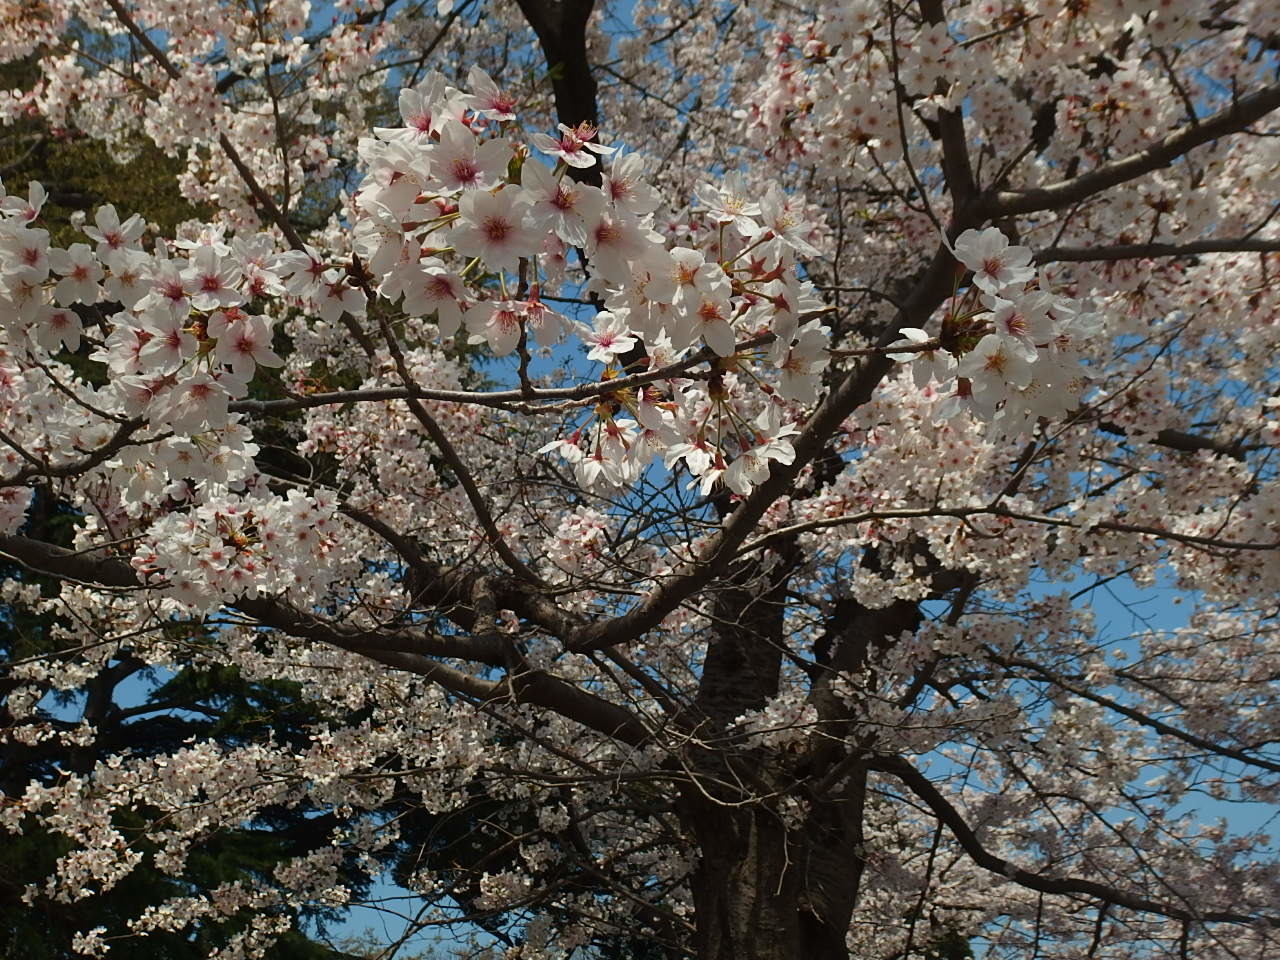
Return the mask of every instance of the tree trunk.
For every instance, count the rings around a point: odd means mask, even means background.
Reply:
[[[693,738],[683,764],[692,777],[680,799],[680,815],[696,845],[699,861],[691,882],[695,908],[694,954],[700,960],[848,960],[845,941],[862,873],[862,819],[866,777],[864,768],[851,768],[817,798],[797,785],[799,756],[751,745],[732,726],[741,714],[764,707],[778,692],[780,669],[787,640],[783,615],[789,564],[769,566],[752,561],[739,564],[713,588],[711,634],[702,668]],[[784,811],[775,798],[784,794],[808,804]]]
[[[692,879],[695,919],[694,953],[698,960],[848,960],[846,938],[862,875],[861,840],[862,800],[866,772],[853,776],[842,799],[815,804],[802,826],[789,829],[778,811],[763,803],[731,807],[703,797],[695,785],[686,792],[683,804],[684,817],[697,843],[700,860]]]

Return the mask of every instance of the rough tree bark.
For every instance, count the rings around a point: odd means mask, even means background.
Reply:
[[[790,655],[784,617],[790,563],[773,566],[754,560],[739,564],[717,588],[712,599],[714,625],[703,664],[690,749],[684,761],[691,779],[681,794],[680,814],[699,856],[691,887],[695,906],[695,955],[701,960],[847,960],[845,943],[862,876],[862,825],[866,783],[866,767],[840,749],[790,757],[785,764],[771,763],[730,728],[743,712],[761,708],[777,693],[782,660]],[[889,636],[888,626],[863,619],[841,636],[837,653],[841,665],[865,655],[868,628]],[[829,668],[815,670],[819,713],[844,726],[847,709],[830,693]],[[811,792],[805,809],[783,809],[773,798],[801,781],[823,786],[821,792]],[[901,616],[890,618],[896,628]]]

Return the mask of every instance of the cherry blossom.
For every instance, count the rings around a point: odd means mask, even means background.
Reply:
[[[955,241],[954,250],[956,257],[967,267],[974,272],[974,282],[988,294],[995,295],[1005,288],[1028,281],[1034,276],[1034,268],[1030,267],[1031,251],[1026,247],[1010,245],[1007,238],[996,228],[988,228],[981,231],[970,229],[961,234]]]
[[[64,307],[76,302],[95,303],[101,293],[100,283],[103,277],[103,271],[87,244],[75,243],[65,250],[54,248],[49,251],[49,261],[52,271],[62,276],[54,290],[54,296]]]
[[[235,305],[242,301],[242,295],[236,287],[241,275],[237,267],[229,263],[211,246],[205,246],[196,250],[182,274],[186,289],[192,293],[191,304],[196,310],[208,311]]]
[[[420,316],[435,313],[441,337],[453,336],[462,321],[462,308],[466,301],[466,293],[461,279],[436,258],[426,258],[419,261],[402,264],[390,271],[382,287],[382,294],[396,300],[400,289],[404,294],[403,309],[411,315]]]
[[[586,250],[593,263],[598,275],[609,281],[618,282],[630,274],[627,262],[641,258],[646,250],[646,238],[638,223],[612,212],[602,209],[587,221],[587,235]]]
[[[602,191],[610,204],[624,214],[637,217],[653,213],[662,205],[662,199],[658,192],[644,180],[644,159],[638,154],[631,153],[616,156],[603,176]]]
[[[512,301],[495,301],[488,310],[479,307],[468,312],[466,319],[469,329],[473,335],[473,342],[486,343],[495,355],[499,357],[506,356],[516,349],[523,327],[523,318],[518,304]]]
[[[272,367],[282,366],[284,361],[272,350],[270,325],[265,317],[240,315],[234,323],[226,321],[226,313],[216,314],[209,324],[208,333],[218,340],[216,351],[217,358],[231,367],[233,373],[245,379],[251,379],[256,365]]]
[[[524,198],[529,201],[531,218],[537,229],[549,229],[569,245],[584,246],[588,239],[587,225],[598,219],[603,213],[600,193],[562,177],[557,178],[535,161],[523,165],[521,177]]]
[[[73,353],[78,350],[83,329],[82,323],[72,310],[63,307],[49,309],[40,324],[37,336],[39,344],[51,353],[55,353],[62,347]]]
[[[0,58],[25,65],[0,101],[5,124],[129,156],[145,142],[173,157],[191,221],[149,225],[119,200],[82,212],[62,184],[10,184],[0,203],[0,603],[30,649],[7,646],[0,739],[20,770],[0,792],[0,828],[50,850],[49,875],[24,879],[23,908],[71,921],[55,948],[96,956],[163,933],[229,958],[268,955],[299,917],[341,910],[390,875],[422,928],[478,916],[494,936],[471,952],[502,959],[655,951],[715,960],[985,954],[994,958],[1267,957],[1276,953],[1275,853],[1252,816],[1277,799],[1275,594],[1280,590],[1274,197],[1277,191],[1275,4],[1244,0],[1210,16],[1166,4],[781,4],[751,8],[640,0],[620,20],[587,4],[336,5],[112,2],[0,9]],[[107,703],[123,672],[268,685],[304,719],[240,734],[119,747],[155,703]],[[300,814],[313,830],[268,866],[209,883],[197,861],[202,844]],[[169,891],[146,905],[118,896],[158,873]],[[1169,609],[1117,612],[1105,591]],[[464,826],[471,848],[431,841]]]
[[[434,175],[444,186],[446,190],[467,189],[486,189],[494,185],[505,171],[511,156],[511,147],[504,139],[492,139],[477,143],[475,136],[459,122],[451,119],[442,124],[439,143],[432,152],[432,168]]]
[[[912,364],[912,373],[917,387],[925,388],[931,381],[943,384],[948,383],[955,374],[956,360],[937,345],[924,349],[914,350],[909,353],[891,353],[887,355],[895,361]],[[897,347],[920,347],[936,342],[926,331],[918,328],[905,327],[897,331],[903,335],[903,339],[889,345],[890,349]]]
[[[514,190],[506,189],[493,194],[482,191],[473,191],[464,195],[459,204],[459,221],[449,232],[449,238],[455,248],[464,255],[480,257],[492,267],[514,273],[521,255],[532,246],[533,233],[525,224],[527,206]]]
[[[94,226],[84,228],[84,233],[91,239],[97,242],[97,256],[105,260],[109,252],[118,252],[129,248],[136,243],[145,231],[146,225],[139,215],[133,214],[121,222],[113,204],[106,204],[96,210],[94,216]]]
[[[516,119],[516,111],[519,106],[519,101],[509,94],[502,91],[489,75],[478,66],[472,66],[468,72],[467,83],[471,92],[469,103],[473,110],[495,121],[510,121]]]
[[[614,152],[615,148],[596,142],[597,130],[591,123],[583,122],[574,127],[570,127],[562,123],[557,126],[561,136],[556,139],[545,134],[535,133],[531,138],[532,145],[540,151],[556,158],[569,166],[583,169],[593,167],[597,162],[595,155],[608,155]]]
[[[755,218],[761,215],[760,202],[750,199],[751,191],[742,174],[734,172],[727,175],[720,185],[707,182],[699,183],[694,195],[716,222],[724,224],[732,224],[742,237],[754,237],[762,230]]]
[[[606,364],[612,363],[620,356],[626,353],[636,345],[637,341],[635,337],[629,335],[629,329],[621,318],[606,311],[600,311],[594,318],[592,327],[582,329],[580,334],[584,342],[592,346],[587,358]]]

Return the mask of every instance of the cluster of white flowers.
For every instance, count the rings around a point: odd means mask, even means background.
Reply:
[[[242,310],[254,297],[282,291],[276,267],[289,263],[273,255],[271,238],[259,236],[224,241],[218,233],[176,245],[184,255],[171,256],[169,246],[161,241],[148,253],[140,245],[145,226],[136,214],[121,223],[113,206],[100,207],[85,234],[97,242],[96,249],[79,242],[64,250],[51,247],[48,231],[29,225],[38,217],[46,195],[40,184],[32,184],[28,198],[6,197],[0,207],[0,295],[5,299],[5,329],[13,349],[31,344],[49,351],[78,348],[84,329],[73,305],[117,302],[125,308],[111,316],[111,331],[91,358],[105,364],[112,379],[111,408],[182,433],[227,426],[229,399],[243,395],[257,365],[279,366],[282,360],[271,350],[271,320]]]
[[[705,487],[721,478],[738,493],[748,492],[762,477],[762,462],[789,459],[793,402],[812,402],[826,358],[826,331],[812,317],[820,306],[810,284],[797,278],[794,255],[815,253],[806,238],[813,230],[791,199],[775,188],[756,203],[737,177],[700,185],[697,195],[713,225],[702,247],[668,246],[652,224],[660,197],[642,180],[643,164],[637,155],[614,156],[598,187],[566,176],[613,154],[590,126],[561,127],[559,140],[535,134],[532,146],[558,161],[552,170],[505,134],[515,105],[478,69],[469,78],[475,94],[457,91],[436,74],[400,96],[403,127],[379,130],[360,147],[369,172],[356,195],[356,249],[382,296],[399,301],[410,316],[434,316],[442,338],[464,330],[499,357],[513,353],[524,336],[550,346],[572,328],[608,377],[666,367],[700,354],[714,366],[711,378],[671,378],[644,389],[620,389],[573,436],[547,446],[572,462],[584,487],[631,484],[657,455],[671,465],[680,459]],[[592,290],[606,306],[589,325],[571,325],[540,299],[546,284],[555,282],[572,247],[584,251]],[[291,292],[317,297],[358,315],[364,307],[341,277],[314,269],[309,288]],[[481,292],[468,287],[468,275],[494,278]],[[761,375],[736,376],[747,365],[758,365]]]
[[[819,714],[815,705],[807,700],[806,693],[792,690],[771,699],[762,709],[748,712],[735,719],[735,729],[746,734],[751,745],[776,749],[797,748],[803,745],[814,732],[819,721]]]
[[[607,516],[599,511],[585,507],[579,507],[563,517],[553,534],[544,541],[543,554],[557,569],[570,576],[591,575],[601,569],[600,559],[608,554],[612,523]]]
[[[952,415],[966,409],[1010,436],[1032,429],[1039,418],[1059,417],[1075,407],[1084,384],[1080,346],[1101,328],[1101,318],[1077,301],[1052,293],[1048,279],[1034,269],[1029,248],[1011,245],[999,229],[966,230],[955,240],[954,255],[972,274],[972,284],[952,300],[937,338],[919,328],[903,328],[903,338],[890,347],[909,351],[889,354],[896,361],[912,364],[913,380],[922,388],[934,380],[943,387],[958,379],[955,395],[942,412]]]
[[[298,593],[325,582],[328,555],[333,547],[335,503],[322,490],[309,497],[292,488],[286,498],[229,496],[202,504],[190,512],[163,516],[152,525],[131,561],[142,578],[167,581],[169,596],[185,608],[210,613],[225,602],[241,597],[255,598],[261,593]]]

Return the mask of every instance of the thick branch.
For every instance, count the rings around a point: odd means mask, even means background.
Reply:
[[[389,666],[423,676],[453,692],[487,702],[505,701],[540,706],[607,736],[638,746],[650,737],[644,723],[629,711],[544,672],[510,675],[500,681],[490,681],[438,661],[434,657],[459,658],[490,665],[500,664],[504,658],[499,644],[483,636],[440,636],[417,630],[363,630],[330,623],[269,598],[241,599],[228,605],[266,626],[294,636],[348,650]],[[48,543],[15,536],[0,536],[0,553],[41,574],[96,586],[120,588],[139,588],[137,577],[129,565],[115,558],[95,558],[91,552],[74,552]]]
[[[588,403],[617,392],[654,383],[684,374],[692,368],[715,357],[711,349],[703,348],[690,356],[658,368],[624,377],[581,384],[571,387],[518,389],[487,391],[460,391],[427,389],[412,383],[407,387],[393,387],[325,392],[276,400],[238,400],[229,404],[229,411],[259,415],[281,414],[303,409],[350,402],[400,400],[412,397],[422,400],[470,404],[512,410],[527,414],[563,412],[565,405],[539,406],[521,401],[563,401],[568,404]],[[774,339],[771,333],[743,340],[734,347],[737,353],[771,343]],[[813,319],[808,314],[802,319]]]
[[[965,130],[963,115],[959,110],[939,109],[937,124],[942,147],[942,166],[947,185],[951,193],[955,209],[965,208],[977,198],[978,190],[968,150],[968,137]],[[920,0],[920,10],[927,23],[934,24],[945,23],[945,16],[941,0]],[[940,79],[938,86],[945,92],[946,82]]]
[[[1035,254],[1034,258],[1036,263],[1063,262],[1105,262],[1135,259],[1170,257],[1187,257],[1211,253],[1223,253],[1280,252],[1280,239],[1260,239],[1239,237],[1207,239],[1180,244],[1165,243],[1129,244],[1089,247],[1050,247]]]
[[[11,477],[0,480],[0,487],[24,486],[35,480],[74,477],[103,463],[130,444],[133,433],[144,425],[144,421],[139,417],[119,425],[115,434],[102,445],[87,453],[83,459],[59,465],[48,465],[34,464],[21,470]],[[144,440],[138,443],[148,442]]]
[[[1181,920],[1199,922],[1221,922],[1243,924],[1262,924],[1280,928],[1280,918],[1253,916],[1223,911],[1196,912],[1184,906],[1158,902],[1087,879],[1048,877],[1022,869],[988,851],[961,814],[926,777],[907,762],[899,758],[876,758],[868,764],[873,769],[891,774],[899,779],[927,805],[941,823],[945,824],[968,855],[977,865],[1024,887],[1044,893],[1064,895],[1078,894],[1094,898],[1104,903]]]
[[[1280,764],[1210,740],[1171,725],[1108,697],[1076,684],[1034,662],[1018,658],[1008,659],[996,657],[995,661],[1006,667],[1029,670],[1040,679],[1074,695],[1090,701],[1128,718],[1162,735],[1176,739],[1210,753],[1273,772],[1280,773]]]
[[[989,203],[983,213],[990,219],[1068,207],[1103,191],[1169,165],[1198,146],[1240,131],[1280,107],[1280,83],[1273,83],[1236,100],[1230,106],[1195,124],[1184,127],[1130,156],[1106,163],[1094,170],[1047,187],[1001,192]]]
[[[1090,533],[1100,531],[1132,534],[1212,549],[1268,552],[1280,550],[1280,542],[1224,540],[1218,537],[1179,533],[1152,526],[1103,520],[1081,523],[1065,518],[1014,511],[997,504],[977,507],[947,507],[939,505],[913,508],[889,509],[804,521],[774,530],[749,542],[739,551],[739,555],[769,548],[798,534],[838,526],[890,519],[905,519],[935,517],[952,517],[963,520],[984,515],[1010,520],[1083,530]]]
[[[520,9],[537,36],[544,53],[551,77],[557,113],[560,122],[573,126],[583,122],[598,124],[597,85],[592,73],[586,47],[586,28],[594,6],[594,0],[517,0]]]
[[[1179,430],[1166,428],[1159,431],[1149,440],[1156,445],[1183,452],[1195,452],[1206,450],[1240,460],[1251,450],[1260,449],[1261,445],[1247,445],[1240,442],[1225,442]],[[1128,433],[1123,427],[1109,422],[1103,422],[1098,425],[1099,429],[1107,433],[1124,436]]]

